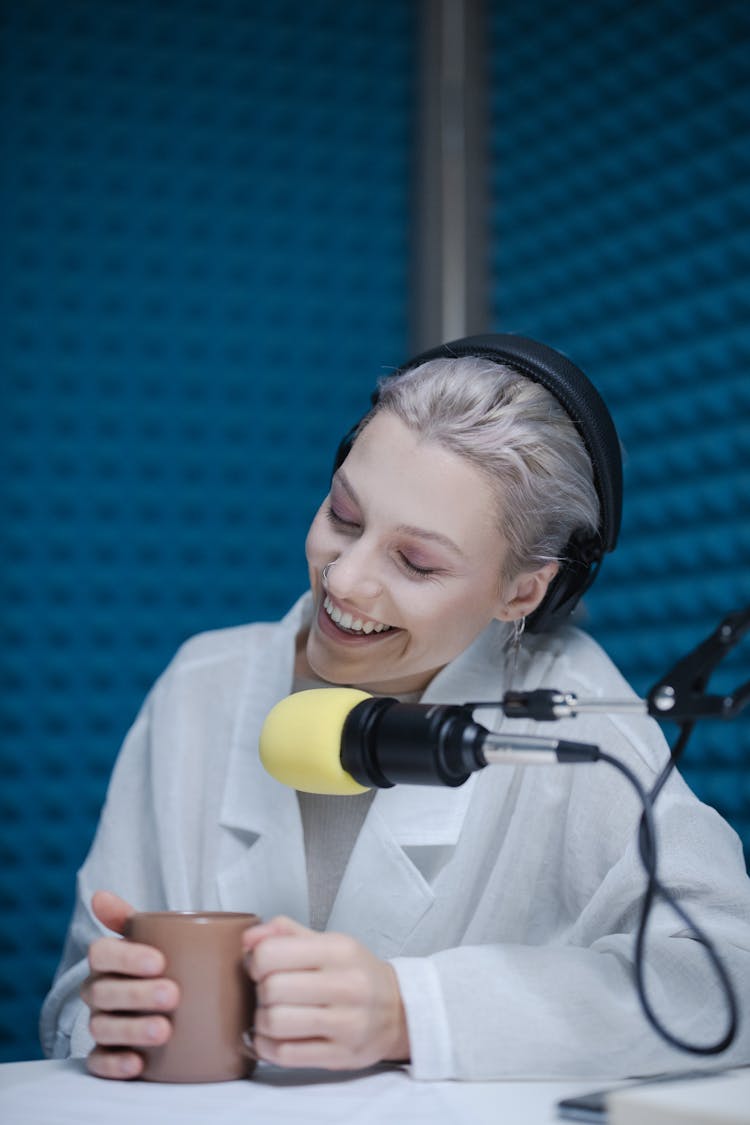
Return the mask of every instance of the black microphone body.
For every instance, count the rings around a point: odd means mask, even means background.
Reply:
[[[472,720],[459,705],[433,705],[400,703],[394,698],[373,697],[357,704],[348,714],[341,735],[341,766],[363,786],[385,788],[398,784],[442,785],[453,787],[461,786],[473,772],[487,764],[481,753],[482,736],[488,732]]]
[[[474,772],[496,762],[516,764],[595,761],[598,756],[598,748],[588,744],[522,735],[508,736],[493,733],[475,721],[466,706],[445,704],[402,703],[393,698],[371,697],[356,704],[347,715],[341,732],[340,759],[342,768],[364,787],[388,788],[397,784],[459,786]]]

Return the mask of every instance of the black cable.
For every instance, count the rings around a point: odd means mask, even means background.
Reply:
[[[618,759],[600,751],[599,760],[607,762],[624,775],[634,788],[641,802],[642,812],[639,830],[639,855],[647,877],[647,884],[642,903],[635,948],[635,974],[638,997],[648,1021],[657,1033],[671,1045],[688,1053],[705,1056],[720,1054],[730,1046],[736,1034],[738,1023],[738,1003],[732,982],[712,942],[670,891],[658,879],[657,841],[653,816],[653,804],[685,746],[694,724],[690,722],[683,727],[666,765],[649,792],[644,789],[636,775]],[[705,1045],[690,1043],[669,1031],[656,1014],[647,995],[644,974],[644,961],[647,927],[651,911],[657,898],[661,898],[691,932],[704,949],[724,991],[729,1017],[727,1030],[719,1040]]]
[[[648,795],[649,801],[653,805],[663,786],[683,753],[689,738],[695,726],[695,721],[691,720],[682,724],[679,735],[670,752],[670,756],[662,771],[658,776]]]

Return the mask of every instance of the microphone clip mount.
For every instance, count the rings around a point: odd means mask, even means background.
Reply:
[[[679,723],[704,718],[730,719],[740,713],[750,700],[750,680],[736,688],[731,693],[717,694],[706,693],[706,686],[714,670],[750,629],[750,606],[726,616],[716,629],[702,642],[674,665],[650,690],[647,697],[649,714],[657,718],[669,719]]]

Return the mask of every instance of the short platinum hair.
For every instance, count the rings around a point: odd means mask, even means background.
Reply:
[[[564,561],[565,546],[576,531],[594,537],[599,525],[599,500],[594,483],[592,464],[578,430],[553,393],[509,366],[474,356],[434,359],[395,377],[381,379],[377,403],[362,425],[382,410],[392,412],[414,432],[458,454],[476,467],[489,480],[498,501],[499,527],[509,546],[501,578],[505,582],[524,572],[536,570],[550,561]]]

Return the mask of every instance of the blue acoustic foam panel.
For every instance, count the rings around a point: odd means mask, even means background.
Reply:
[[[593,377],[610,405],[624,444],[626,497],[621,542],[587,599],[588,625],[639,691],[644,692],[730,612],[750,604],[750,69],[750,7],[740,0],[716,4],[668,2],[565,5],[548,0],[530,6],[516,0],[491,7],[493,239],[493,321],[501,329],[535,335],[571,355]],[[706,722],[696,729],[683,762],[683,773],[697,794],[720,810],[738,830],[750,859],[750,713],[732,724]],[[750,636],[715,675],[710,689],[727,691],[750,679]],[[677,728],[664,724],[671,741]]]
[[[407,354],[408,229],[415,33],[414,10],[398,0],[277,0],[250,4],[242,0],[8,0],[0,7],[2,327],[0,334],[2,519],[0,833],[0,1060],[35,1057],[38,1009],[61,951],[77,868],[88,849],[116,751],[147,689],[182,641],[196,631],[282,615],[307,582],[302,540],[325,490],[338,438],[367,407],[373,382]]]

